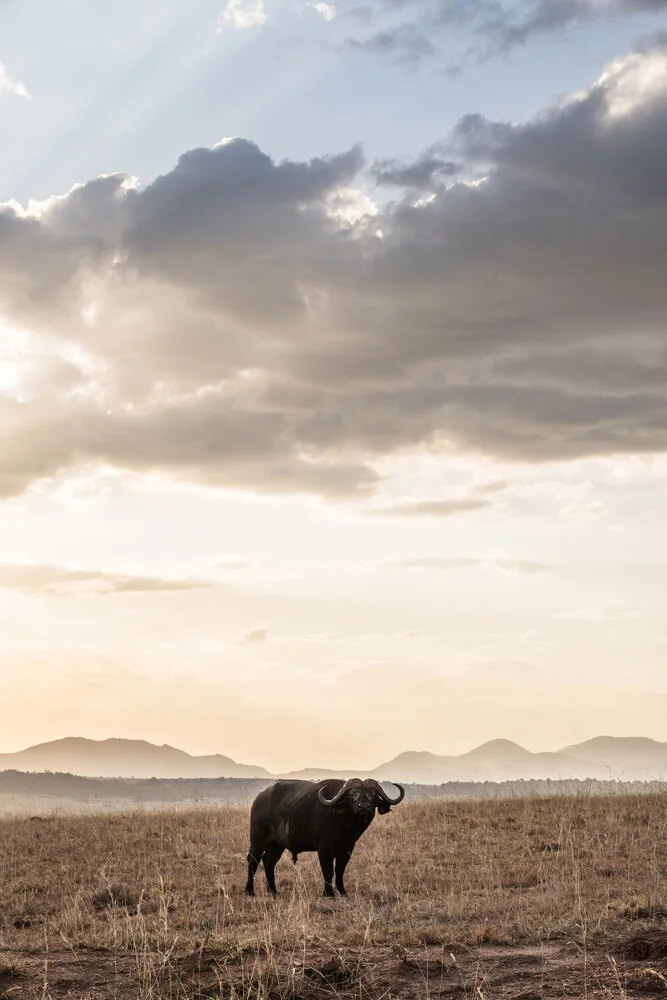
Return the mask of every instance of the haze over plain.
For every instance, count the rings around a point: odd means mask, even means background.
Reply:
[[[450,782],[510,782],[554,780],[558,783],[576,780],[639,782],[653,781],[664,782],[667,778],[667,744],[644,738],[600,737],[551,752],[533,753],[508,740],[491,740],[460,755],[439,755],[423,751],[406,751],[371,768],[352,768],[350,772],[313,766],[273,776],[261,765],[238,762],[219,754],[195,756],[168,745],[156,746],[145,741],[112,738],[98,741],[71,737],[36,745],[15,753],[0,755],[0,771],[16,786],[17,772],[27,773],[31,779],[52,778],[54,787],[64,778],[78,775],[94,778],[161,779],[221,779],[227,793],[234,795],[233,783],[225,779],[263,779],[286,777],[310,780],[361,775],[385,781],[398,780],[416,785],[440,785]],[[24,784],[22,791],[30,793]]]
[[[452,755],[501,735],[539,752],[605,734],[665,738],[667,363],[667,69],[666,0],[507,0],[419,0],[296,4],[248,0],[99,5],[27,1],[0,8],[0,116],[7,149],[0,167],[0,691],[5,712],[1,751],[71,735],[138,738],[260,763],[275,773],[306,766],[373,767],[412,746]]]

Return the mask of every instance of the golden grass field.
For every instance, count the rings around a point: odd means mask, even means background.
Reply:
[[[403,803],[388,816],[377,818],[357,846],[346,877],[349,898],[324,899],[316,856],[303,854],[295,868],[286,854],[277,868],[279,899],[269,898],[261,869],[254,900],[244,896],[248,809],[223,807],[185,811],[0,819],[0,996],[18,998],[200,998],[398,998],[427,997],[514,998],[667,996],[667,795],[615,795]]]

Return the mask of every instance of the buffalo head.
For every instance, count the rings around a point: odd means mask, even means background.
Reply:
[[[362,780],[358,778],[350,778],[331,799],[326,797],[324,788],[320,788],[318,795],[319,801],[326,806],[347,805],[355,814],[372,818],[377,807],[379,813],[386,813],[390,811],[390,807],[401,802],[405,794],[404,788],[398,784],[399,794],[396,798],[390,798],[376,779]]]

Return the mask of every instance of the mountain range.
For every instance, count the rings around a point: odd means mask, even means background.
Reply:
[[[35,745],[16,753],[0,754],[0,770],[39,771],[56,771],[92,777],[180,778],[229,777],[239,778],[258,777],[271,777],[263,767],[238,763],[223,755],[192,756],[186,752],[165,744],[158,746],[142,740],[117,739],[93,740],[77,737],[71,737]]]
[[[223,755],[194,756],[168,745],[158,746],[142,740],[116,739],[96,740],[74,737],[39,744],[15,753],[0,754],[0,770],[37,771],[56,771],[93,777],[176,778],[265,778],[285,776],[313,779],[337,776],[344,777],[355,775],[407,783],[436,784],[452,781],[505,781],[510,780],[584,778],[630,780],[667,780],[667,744],[643,737],[619,737],[601,736],[551,752],[534,753],[509,740],[499,739],[487,742],[464,754],[444,756],[424,751],[407,751],[371,770],[341,771],[312,767],[282,775],[273,775],[263,767],[239,763]]]
[[[460,756],[441,756],[425,752],[406,752],[375,769],[375,776],[384,778],[392,774],[397,780],[422,782],[427,784],[458,780],[477,781],[489,780],[498,781],[538,778],[542,779],[585,778],[629,780],[667,780],[667,744],[642,737],[617,737],[601,736],[584,742],[565,747],[554,752],[533,753],[508,740],[500,739],[488,742]]]

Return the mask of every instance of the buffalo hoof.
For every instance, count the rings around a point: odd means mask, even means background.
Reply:
[[[345,889],[341,887],[342,888],[337,887],[337,891],[339,895],[343,896],[347,896],[347,893]]]
[[[329,886],[326,886],[323,895],[326,897],[334,897],[335,895],[333,888]]]
[[[246,894],[252,897],[256,896],[255,895],[254,888],[250,886],[246,886],[245,890]]]

